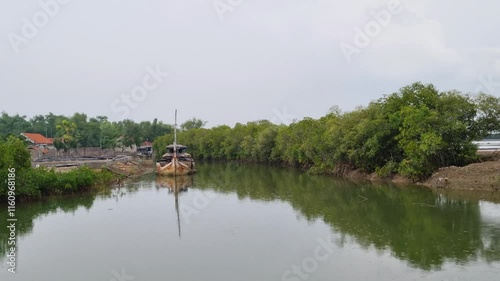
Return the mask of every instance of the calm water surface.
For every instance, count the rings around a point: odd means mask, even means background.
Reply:
[[[18,261],[17,274],[8,273],[6,263],[7,229],[0,229],[0,280],[77,281],[232,280],[438,280],[500,280],[500,204],[481,201],[479,194],[442,194],[422,188],[398,188],[384,185],[348,182],[327,177],[307,175],[294,170],[232,164],[200,164],[198,174],[191,178],[181,178],[176,181],[146,176],[122,187],[99,193],[52,199],[18,207]],[[6,212],[1,211],[0,221],[6,222]]]

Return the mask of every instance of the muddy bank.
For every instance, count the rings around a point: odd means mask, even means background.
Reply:
[[[383,182],[399,184],[403,184],[405,185],[416,184],[410,179],[405,177],[398,174],[394,175],[390,177],[386,177],[384,178],[379,176],[375,173],[370,173],[372,174],[362,172],[362,171],[358,169],[356,170],[349,171],[342,175],[341,177],[343,177],[353,181],[360,181]]]
[[[499,174],[500,168],[500,162],[498,162],[493,172],[493,167],[488,167],[488,170],[484,170],[479,164],[476,164],[465,167],[448,167],[439,169],[433,176],[422,184],[422,185],[434,188],[441,188],[461,190],[487,190],[496,191],[500,190],[500,178]]]
[[[441,168],[437,171],[426,181],[422,184],[429,187],[462,190],[472,190],[495,191],[500,190],[500,155],[498,152],[494,157],[484,158],[482,162],[473,164],[463,167],[449,167]]]
[[[139,176],[150,173],[154,171],[154,162],[150,159],[144,159],[137,157],[128,156],[118,159],[114,159],[99,161],[85,161],[59,162],[51,163],[48,165],[43,165],[50,168],[54,168],[58,172],[65,172],[70,171],[77,168],[81,166],[87,166],[94,169],[98,170],[105,169],[117,175],[130,178]]]
[[[145,160],[138,158],[129,161],[121,162],[116,162],[109,165],[105,168],[114,173],[127,177],[135,177],[139,176],[153,172],[153,162],[151,159]]]
[[[415,184],[433,188],[459,190],[500,191],[500,150],[493,152],[480,152],[480,162],[461,167],[454,166],[441,168],[437,171],[428,179],[422,182],[414,182],[410,179],[399,175],[395,175],[389,178],[381,178],[376,173],[368,174],[358,170],[347,171],[340,176],[356,181],[367,180],[374,182],[389,182],[399,184]]]

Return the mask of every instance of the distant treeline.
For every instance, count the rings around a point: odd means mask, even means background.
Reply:
[[[401,88],[398,92],[383,97],[365,107],[360,107],[353,111],[344,113],[334,107],[329,114],[319,119],[306,118],[287,126],[273,124],[267,120],[235,125],[233,128],[226,126],[220,126],[209,129],[196,128],[179,132],[177,142],[189,146],[191,153],[198,159],[248,161],[266,163],[278,163],[307,168],[312,171],[339,175],[354,169],[360,169],[366,172],[376,172],[383,177],[398,173],[416,180],[424,178],[440,167],[453,165],[462,166],[477,160],[476,147],[472,142],[500,129],[500,98],[485,94],[469,95],[454,91],[439,92],[433,85],[415,84]],[[157,157],[161,156],[166,145],[173,142],[173,133],[157,138],[154,144]]]
[[[173,132],[173,126],[157,120],[149,121],[135,122],[131,120],[125,120],[117,122],[110,122],[106,116],[100,116],[89,118],[85,113],[76,113],[70,117],[50,113],[46,115],[38,115],[29,119],[25,116],[15,115],[10,117],[7,113],[3,112],[0,117],[0,139],[6,140],[9,135],[19,137],[21,133],[39,133],[46,137],[55,139],[54,144],[58,150],[66,150],[71,148],[88,147],[100,147],[104,149],[113,148],[126,148],[135,145],[139,145],[145,141],[152,141],[157,137]],[[202,126],[206,123],[198,119],[194,118],[182,124],[183,128],[188,129]]]

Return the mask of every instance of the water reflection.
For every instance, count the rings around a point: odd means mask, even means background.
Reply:
[[[179,193],[188,191],[188,188],[193,185],[193,175],[181,175],[183,176],[169,177],[156,177],[156,188],[168,188],[170,193],[174,193],[175,208],[177,217],[177,221],[179,238],[181,238],[181,225],[179,209]]]
[[[17,248],[21,247],[19,240],[23,237],[31,234],[35,221],[51,214],[66,213],[75,214],[76,211],[82,208],[88,211],[91,210],[96,199],[106,200],[111,198],[117,201],[128,194],[132,194],[139,191],[138,184],[129,184],[123,187],[119,185],[113,186],[97,191],[65,196],[55,196],[43,198],[42,200],[26,203],[19,203],[16,206],[16,219],[17,217],[16,228]],[[9,233],[2,228],[0,231],[0,258],[4,258],[7,254],[8,244]],[[7,221],[7,212],[0,212],[0,221]],[[4,205],[0,205],[0,208],[8,208]]]
[[[187,191],[189,187],[193,186],[194,176],[192,175],[182,175],[184,176],[170,177],[157,177],[155,180],[155,184],[157,188],[168,188],[170,192],[178,193],[181,192]]]
[[[411,266],[426,270],[440,269],[446,261],[464,265],[472,261],[489,262],[500,262],[500,208],[498,204],[481,202],[476,192],[472,197],[466,194],[441,193],[423,188],[413,187],[404,188],[363,182],[355,183],[343,180],[335,180],[329,177],[311,176],[294,170],[234,164],[208,164],[200,163],[194,180],[193,176],[172,178],[148,176],[119,188],[110,189],[97,194],[87,194],[68,197],[50,198],[24,206],[18,206],[17,212],[18,222],[18,239],[31,233],[34,221],[41,217],[61,212],[73,213],[80,208],[91,210],[95,200],[122,200],[125,196],[134,201],[134,196],[146,188],[161,190],[167,188],[172,196],[163,199],[167,205],[170,200],[174,200],[177,219],[178,234],[181,238],[181,217],[179,210],[181,195],[191,189],[211,191],[228,194],[235,194],[241,199],[249,198],[254,201],[286,202],[292,206],[297,213],[311,222],[320,219],[330,226],[338,236],[351,238],[366,249],[373,248],[390,252],[395,257],[408,262]],[[8,232],[0,228],[0,258],[6,257]],[[234,205],[227,212],[238,213],[238,206]],[[7,221],[6,212],[0,212],[0,220]],[[339,239],[340,243],[345,243],[346,239]]]
[[[412,266],[427,270],[439,269],[445,261],[452,261],[458,264],[463,264],[483,257],[487,262],[500,261],[500,223],[484,224],[481,219],[481,213],[478,201],[467,197],[449,196],[426,189],[417,187],[405,188],[367,183],[354,183],[343,180],[334,180],[328,177],[312,176],[283,169],[271,169],[264,167],[229,164],[224,167],[212,164],[200,166],[196,188],[205,189],[214,189],[219,192],[227,193],[236,192],[239,198],[250,198],[254,200],[286,200],[307,219],[312,221],[319,218],[333,227],[334,231],[352,237],[365,248],[374,247],[381,250],[390,250],[392,255],[409,262]]]
[[[42,201],[34,202],[24,206],[20,205],[16,206],[16,216],[17,220],[16,225],[16,234],[18,249],[19,247],[19,239],[23,236],[28,235],[32,232],[34,221],[39,218],[60,212],[69,213],[73,213],[80,208],[83,208],[87,210],[91,209],[95,198],[97,194],[86,194],[82,196],[70,196],[62,198],[58,197],[46,198]],[[6,255],[8,247],[9,249],[8,241],[9,234],[3,226],[0,232],[0,258],[2,258]],[[7,212],[2,211],[0,214],[0,221],[5,222],[8,220]],[[7,209],[6,205],[0,205],[0,207]]]
[[[500,260],[500,251],[497,250],[500,248],[500,204],[495,204],[488,202],[480,202],[481,215],[482,233],[482,241],[484,245],[483,249],[482,254],[487,260],[491,262]]]

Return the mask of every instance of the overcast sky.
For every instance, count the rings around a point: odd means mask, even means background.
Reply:
[[[348,111],[416,81],[435,84],[439,90],[484,91],[500,96],[500,41],[498,34],[500,2],[496,0],[460,1],[401,0],[400,6],[389,0],[126,0],[1,0],[0,5],[0,63],[0,111],[31,116],[50,112],[67,115],[82,111],[90,116],[105,115],[114,120],[129,118],[137,121],[159,119],[171,124],[174,110],[178,108],[180,121],[195,117],[209,121],[208,126],[266,119],[285,123],[308,116],[316,118],[323,116],[333,104]]]

